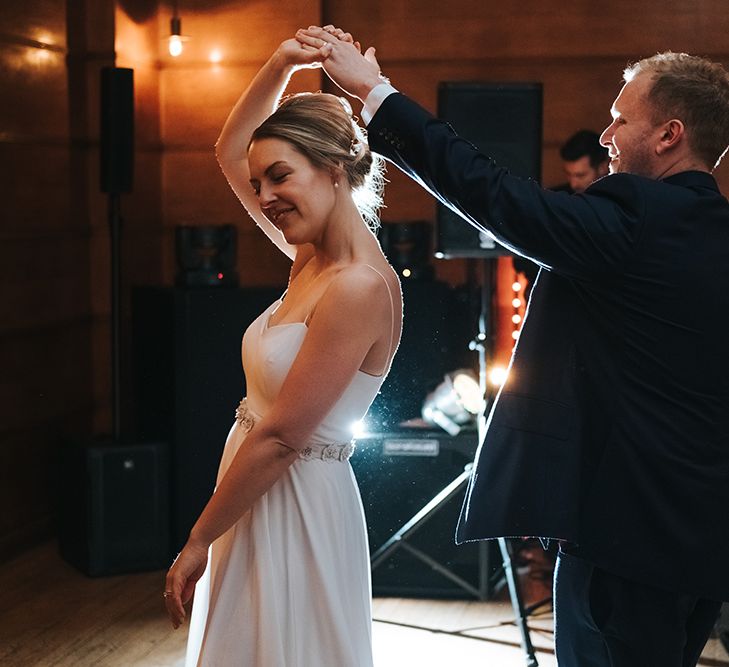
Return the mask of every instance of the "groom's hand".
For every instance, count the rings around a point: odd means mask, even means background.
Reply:
[[[375,57],[375,49],[370,46],[362,56],[359,43],[353,41],[351,35],[331,26],[325,28],[311,26],[307,29],[297,30],[296,38],[301,44],[319,50],[327,55],[322,65],[328,75],[342,90],[364,102],[369,93],[373,88],[387,79],[381,75],[380,68]]]
[[[295,69],[321,67],[323,60],[328,56],[328,48],[325,50],[314,48],[301,43],[295,39],[288,39],[281,43],[274,54],[274,57],[285,67],[292,67]]]

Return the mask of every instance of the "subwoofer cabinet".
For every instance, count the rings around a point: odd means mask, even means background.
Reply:
[[[167,446],[163,443],[130,443],[96,440],[88,443],[67,441],[62,445],[59,481],[59,549],[63,558],[90,576],[111,575],[137,571],[161,569],[169,567],[169,519]]]
[[[285,288],[216,288],[138,287],[133,290],[132,305],[134,411],[138,438],[149,440],[160,440],[169,443],[170,515],[171,554],[177,553],[184,544],[191,528],[213,492],[217,470],[227,434],[233,423],[235,409],[246,390],[241,361],[241,342],[244,331],[262,311],[281,295]]]
[[[356,450],[351,462],[360,490],[367,522],[370,551],[373,555],[404,525],[414,517],[446,487],[460,476],[473,459],[477,443],[476,430],[465,430],[453,437],[439,429],[401,429],[393,432],[371,433],[357,439]],[[493,578],[502,562],[495,541],[455,545],[455,530],[466,488],[465,481],[450,499],[435,507],[427,519],[398,547],[372,570],[373,595],[380,596],[486,599],[490,595],[493,585]],[[408,545],[413,547],[468,584],[472,590],[468,590],[412,553]]]

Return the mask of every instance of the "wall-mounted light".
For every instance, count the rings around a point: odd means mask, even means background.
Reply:
[[[170,20],[170,34],[168,38],[167,37],[169,54],[173,57],[177,57],[182,53],[183,47],[183,42],[189,40],[187,36],[182,35],[181,30],[181,20],[178,13],[177,2],[172,2],[172,16]]]

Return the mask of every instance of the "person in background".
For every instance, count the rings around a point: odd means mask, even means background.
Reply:
[[[567,180],[566,184],[552,188],[556,191],[566,191],[570,193],[581,193],[593,182],[608,174],[609,166],[609,158],[607,149],[599,143],[599,133],[583,129],[572,135],[560,148],[559,152]]]

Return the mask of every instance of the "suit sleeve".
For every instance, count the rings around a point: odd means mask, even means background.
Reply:
[[[396,165],[474,227],[491,234],[501,243],[515,252],[528,257],[546,268],[575,277],[589,279],[617,272],[635,251],[644,214],[644,199],[639,177],[623,174],[605,177],[594,184],[581,196],[546,190],[534,181],[512,176],[507,169],[500,167],[470,143],[457,135],[450,125],[437,119],[418,105],[401,94],[393,94],[386,98],[368,126],[369,143],[372,149]]]

